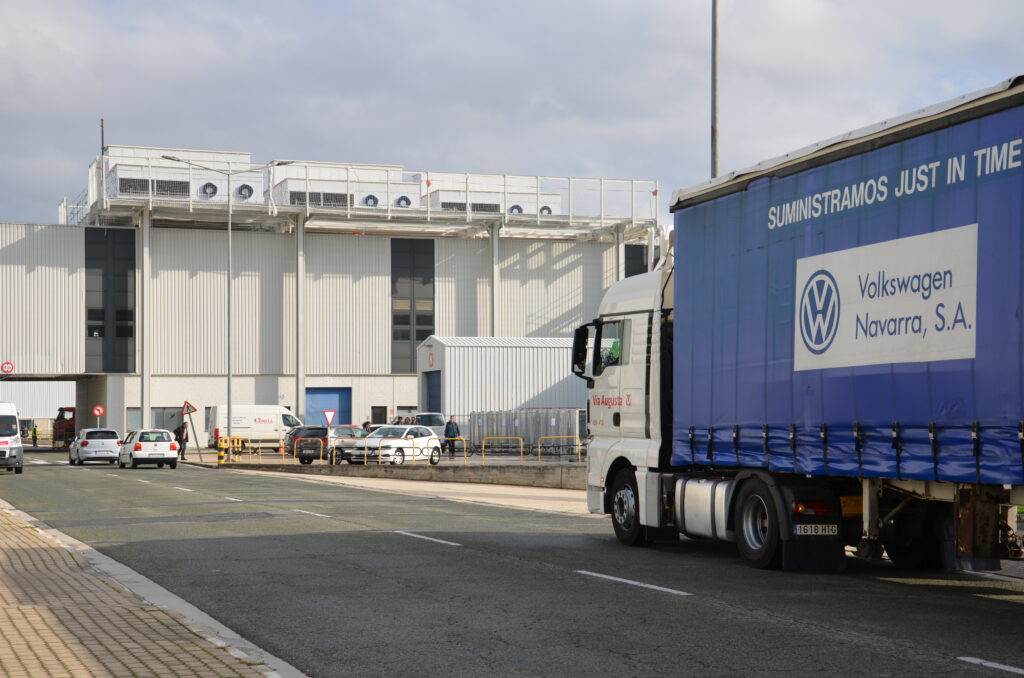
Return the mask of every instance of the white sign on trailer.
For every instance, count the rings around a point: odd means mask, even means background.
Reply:
[[[970,225],[797,259],[796,268],[793,367],[795,371],[857,366],[975,358],[978,224]]]

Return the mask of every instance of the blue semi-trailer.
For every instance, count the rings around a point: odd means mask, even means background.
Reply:
[[[896,566],[997,570],[1000,559],[1020,556],[1019,542],[1006,518],[1008,508],[1024,501],[1024,77],[825,142],[673,194],[674,244],[652,272],[618,281],[606,291],[596,319],[576,331],[572,370],[589,385],[588,506],[594,513],[610,513],[618,539],[631,546],[680,535],[733,541],[751,566],[796,569],[843,569],[849,545],[863,558],[887,555]]]

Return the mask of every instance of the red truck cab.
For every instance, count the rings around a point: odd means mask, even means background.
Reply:
[[[58,413],[54,420],[52,430],[52,448],[65,447],[69,446],[71,441],[74,437],[76,429],[76,407],[60,407]]]

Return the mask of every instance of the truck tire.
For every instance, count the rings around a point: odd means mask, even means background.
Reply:
[[[781,563],[782,551],[781,547],[776,502],[767,485],[758,478],[751,478],[742,484],[734,505],[734,528],[738,550],[742,558],[752,567],[760,569],[777,568]]]
[[[613,526],[616,536],[621,543],[628,546],[644,546],[647,542],[645,528],[640,524],[637,483],[633,469],[629,468],[621,471],[616,475],[611,487],[611,514]]]
[[[23,466],[19,465],[20,466],[15,467],[14,472],[16,474],[22,474],[23,472]]]

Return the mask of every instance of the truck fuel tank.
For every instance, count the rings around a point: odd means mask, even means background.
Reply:
[[[725,541],[734,541],[733,532],[727,528],[730,502],[735,483],[734,479],[710,478],[680,478],[675,485],[675,520],[679,531],[686,536],[709,538]]]

